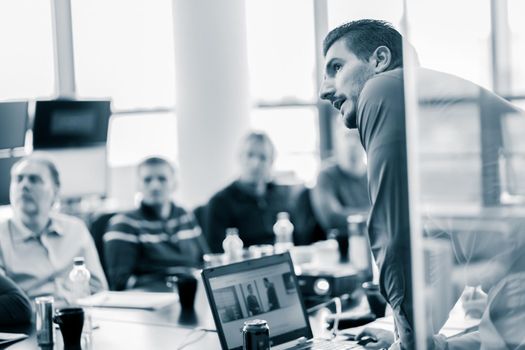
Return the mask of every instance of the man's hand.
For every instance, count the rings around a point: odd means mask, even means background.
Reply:
[[[487,295],[478,287],[467,287],[461,297],[462,305],[466,316],[470,316],[472,318],[481,318],[487,304]]]
[[[375,350],[384,349],[388,349],[394,342],[394,335],[392,332],[381,329],[373,328],[365,328],[361,333],[357,334],[356,339],[360,345],[364,346],[367,349],[377,349]]]

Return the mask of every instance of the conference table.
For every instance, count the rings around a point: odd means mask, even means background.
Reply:
[[[124,309],[108,308],[91,308],[93,323],[92,340],[91,349],[176,349],[188,340],[197,338],[202,334],[197,334],[195,328],[216,329],[202,284],[199,284],[193,310],[182,310],[178,302],[157,310]],[[205,335],[194,344],[188,346],[184,349],[220,349],[219,340],[215,332],[201,332]],[[26,339],[5,347],[10,350],[20,350],[39,349],[33,325],[27,329],[20,330],[31,335]],[[60,331],[56,329],[56,343],[53,349],[59,350],[63,348]],[[169,292],[167,286],[165,290],[156,291]]]
[[[182,310],[178,302],[157,310],[118,309],[112,308],[91,308],[94,327],[92,334],[91,350],[117,349],[151,349],[160,350],[167,349],[174,350],[193,340],[194,342],[182,348],[187,349],[220,349],[219,338],[214,330],[215,326],[202,283],[199,283],[197,291],[193,310]],[[19,350],[28,350],[39,349],[33,325],[17,331],[29,334],[28,338],[4,347],[0,346],[0,349]],[[310,322],[315,335],[319,335],[324,331],[321,312],[311,317]],[[56,329],[56,345],[49,350],[63,350],[61,332]],[[165,291],[155,287],[156,291],[169,292],[167,286]]]

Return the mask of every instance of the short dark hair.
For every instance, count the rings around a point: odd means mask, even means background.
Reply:
[[[392,56],[392,60],[389,69],[399,68],[403,66],[403,47],[401,34],[388,22],[380,20],[366,19],[362,19],[344,24],[330,31],[325,38],[323,44],[323,53],[325,56],[330,47],[337,41],[344,37],[348,49],[356,55],[359,59],[367,61],[378,46],[385,46],[390,49]]]
[[[45,166],[48,170],[50,174],[52,181],[56,188],[60,188],[60,176],[58,170],[56,166],[52,160],[40,154],[31,154],[33,155],[26,156],[20,159],[13,165],[11,169],[13,169],[20,164],[25,161],[30,162],[37,162]]]
[[[272,157],[274,157],[276,152],[275,146],[274,144],[268,135],[268,134],[262,131],[250,131],[244,138],[243,143],[243,147],[247,142],[252,142],[265,143],[269,145],[272,153]]]
[[[143,167],[148,166],[166,165],[170,168],[173,173],[175,173],[175,169],[173,165],[167,160],[164,158],[156,156],[151,156],[153,157],[148,157],[141,161],[137,167],[137,171],[140,171]]]

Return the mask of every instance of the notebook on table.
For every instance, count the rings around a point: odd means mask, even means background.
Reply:
[[[28,337],[28,335],[23,333],[10,333],[0,332],[0,345],[4,345],[20,340],[24,339]]]
[[[253,319],[262,319],[266,320],[270,329],[270,342],[272,349],[364,349],[354,342],[344,341],[329,341],[325,339],[314,339],[307,313],[298,285],[289,253],[284,253],[203,270],[202,275],[208,299],[223,350],[241,350],[243,345],[243,338],[241,330],[245,321]]]
[[[175,293],[157,293],[149,292],[127,291],[120,292],[112,291],[103,291],[77,301],[82,306],[109,308],[141,309],[146,310],[156,310],[172,304],[178,301],[178,295]]]

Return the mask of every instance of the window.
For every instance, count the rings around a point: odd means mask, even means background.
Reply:
[[[277,155],[274,166],[278,173],[282,175],[293,173],[292,176],[296,176],[302,181],[308,183],[313,182],[317,174],[319,164],[317,151],[318,145],[317,116],[317,110],[313,107],[282,107],[280,108],[261,108],[252,110],[251,121],[254,129],[265,131],[272,139],[277,150]]]
[[[109,165],[114,167],[135,164],[144,158],[151,155],[160,155],[172,161],[177,160],[177,144],[176,139],[177,131],[176,118],[174,113],[146,113],[138,114],[121,114],[112,117],[108,134],[108,161]]]
[[[50,1],[32,0],[19,0],[15,1],[0,1],[0,42],[2,61],[0,68],[0,75],[2,82],[0,86],[0,99],[29,99],[39,97],[49,97],[53,95],[54,89],[53,38]]]
[[[111,97],[115,114],[111,118],[108,140],[108,160],[110,167],[123,166],[135,164],[145,157],[153,154],[163,156],[174,161],[177,153],[176,115],[170,110],[174,107],[175,93],[175,72],[172,6],[171,0],[148,1],[144,0],[116,0],[112,1],[94,0],[86,1],[72,0],[72,13],[77,93],[81,97],[90,98]]]
[[[328,0],[328,17],[329,29],[332,29],[349,21],[368,18],[388,21],[398,28],[401,20],[403,8],[402,0],[387,1],[381,0],[370,0],[365,2],[358,0]]]
[[[174,50],[171,0],[148,1],[144,0],[115,0],[111,1],[97,0],[84,1],[74,0],[72,4],[72,19],[73,23],[76,75],[78,95],[82,97],[112,97],[114,110],[130,110],[138,108],[170,107],[174,106],[175,90]]]
[[[297,0],[251,0],[246,2],[248,47],[248,57],[250,69],[251,92],[255,101],[275,101],[290,100],[315,101],[316,97],[315,84],[315,55],[313,1]]]
[[[251,95],[255,106],[251,112],[252,128],[266,131],[275,144],[277,151],[277,156],[274,168],[279,176],[289,175],[302,181],[311,182],[316,176],[319,161],[317,133],[317,121],[315,75],[314,9],[312,1],[296,0],[251,0],[246,2],[248,50]],[[259,108],[262,103],[265,108]]]

